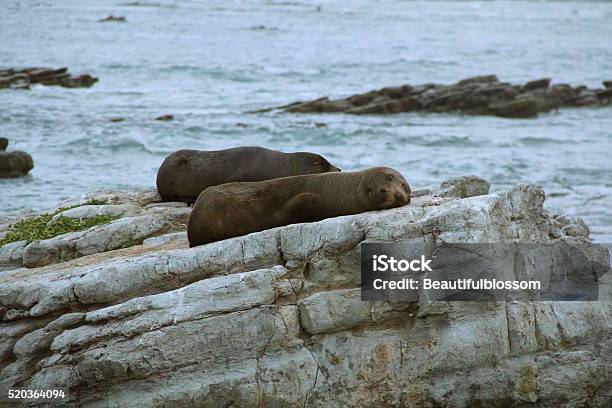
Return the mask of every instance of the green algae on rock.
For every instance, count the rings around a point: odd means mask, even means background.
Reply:
[[[65,217],[60,217],[52,223],[50,223],[54,216],[69,209],[79,207],[74,205],[73,207],[61,208],[52,213],[44,214],[20,220],[13,225],[11,229],[0,242],[0,246],[14,242],[24,240],[28,242],[52,238],[70,232],[81,231],[96,225],[106,224],[118,218],[117,216],[100,215],[90,218],[81,218],[81,219]],[[90,205],[101,204],[97,201],[92,200],[82,205]]]

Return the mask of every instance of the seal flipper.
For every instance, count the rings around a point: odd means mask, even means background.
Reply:
[[[302,193],[293,197],[287,202],[283,211],[288,218],[284,219],[290,219],[295,221],[295,223],[310,222],[319,221],[317,208],[321,198],[317,194],[311,193]]]

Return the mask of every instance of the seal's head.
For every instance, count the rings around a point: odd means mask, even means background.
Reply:
[[[302,159],[303,164],[312,171],[304,174],[313,174],[331,172],[337,172],[342,171],[333,165],[326,159],[322,156],[314,153],[306,152],[298,152],[294,154]]]
[[[399,207],[409,204],[411,199],[411,191],[410,187],[402,175],[397,171],[393,169],[385,167],[378,167],[366,170],[366,176],[362,184],[365,190],[369,203],[376,209],[385,209]]]

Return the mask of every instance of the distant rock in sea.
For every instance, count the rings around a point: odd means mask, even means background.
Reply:
[[[134,1],[136,2],[121,3],[120,6],[139,7],[162,7],[161,3],[148,2],[144,2]]]
[[[8,145],[8,139],[4,138],[0,138],[0,179],[5,178],[12,178],[24,176],[33,168],[33,160],[30,154],[23,151],[17,151],[7,152],[5,151]]]
[[[253,26],[248,28],[249,30],[256,31],[276,31],[279,29],[275,27],[273,27],[262,25],[256,25],[258,26]]]
[[[447,113],[455,112],[471,115],[488,115],[511,118],[530,118],[542,113],[566,107],[604,106],[612,104],[612,81],[603,81],[605,89],[590,89],[585,86],[572,87],[566,84],[550,85],[551,78],[544,78],[528,82],[523,85],[514,85],[507,82],[500,82],[494,74],[465,79],[451,85],[444,85],[431,83],[413,86],[409,85],[385,88],[351,96],[347,98],[332,100],[326,97],[304,102],[297,102],[273,108],[254,111],[256,113],[279,109],[286,112],[297,113],[333,113],[362,114],[390,114],[406,112]]]
[[[160,116],[159,116],[155,118],[155,120],[162,121],[172,121],[174,118],[174,116],[170,114],[165,114]]]
[[[70,88],[91,87],[99,79],[88,74],[84,74],[75,76],[68,73],[68,68],[63,67],[58,69],[33,67],[35,68],[15,69],[8,69],[0,70],[0,89],[6,88],[13,89],[29,89],[32,84],[40,84],[50,86],[60,86]]]
[[[99,21],[97,22],[126,22],[126,18],[123,16],[118,16],[110,15],[105,18],[97,20]]]

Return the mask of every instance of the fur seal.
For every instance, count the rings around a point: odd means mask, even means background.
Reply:
[[[409,185],[400,173],[390,168],[376,167],[356,172],[342,172],[295,176],[256,182],[243,182],[220,185],[208,188],[201,193],[194,206],[188,222],[188,239],[191,247],[281,226],[298,223],[319,221],[328,218],[402,206],[410,203],[411,193]]]
[[[208,187],[233,182],[251,182],[298,175],[341,171],[320,155],[306,152],[285,153],[258,147],[240,147],[224,150],[214,151],[180,150],[169,155],[162,164],[157,174],[157,188],[159,193],[164,201],[183,201],[191,203],[196,201],[200,193]]]

